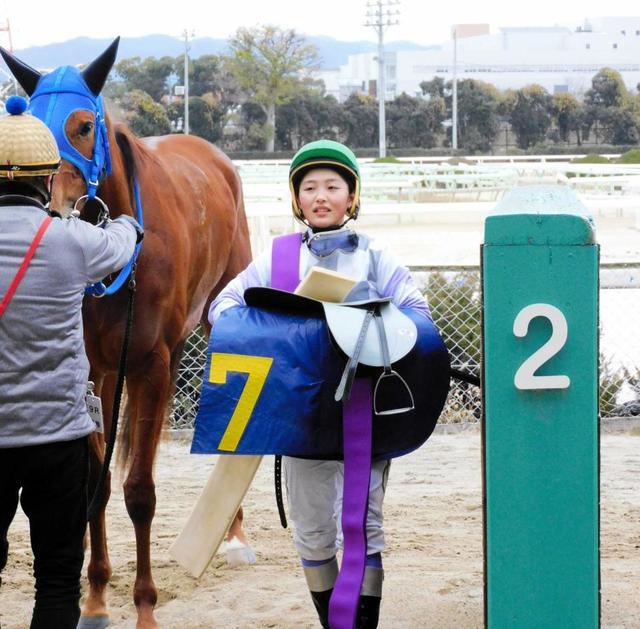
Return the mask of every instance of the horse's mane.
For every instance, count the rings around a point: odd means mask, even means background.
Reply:
[[[138,174],[139,167],[144,161],[151,160],[155,160],[154,156],[147,149],[136,135],[128,128],[126,124],[120,122],[115,124],[113,129],[117,146],[122,156],[129,180],[132,181]]]

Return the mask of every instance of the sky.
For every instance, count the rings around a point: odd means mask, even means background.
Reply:
[[[80,36],[99,38],[161,34],[180,36],[184,29],[195,32],[195,37],[228,38],[241,26],[250,27],[267,23],[292,28],[302,35],[324,35],[347,41],[364,40],[377,41],[375,29],[365,26],[367,0],[320,0],[322,2],[269,0],[184,0],[168,2],[164,0],[83,0],[0,0],[0,27],[6,26],[7,17],[10,21],[14,50],[66,40]],[[573,28],[583,23],[585,18],[640,15],[640,5],[629,0],[583,0],[577,1],[537,0],[533,2],[460,0],[453,2],[430,2],[426,0],[402,0],[393,7],[398,10],[398,24],[386,28],[385,41],[406,40],[425,45],[441,43],[449,38],[452,25],[458,23],[489,23],[493,33],[505,26],[548,26],[561,25]],[[7,32],[0,32],[0,45],[8,45]]]

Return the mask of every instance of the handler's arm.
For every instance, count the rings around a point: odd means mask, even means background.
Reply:
[[[69,232],[79,245],[83,253],[88,283],[94,283],[125,266],[132,256],[138,236],[138,232],[135,227],[132,220],[120,217],[103,227],[97,227],[79,219],[71,219],[65,222]]]

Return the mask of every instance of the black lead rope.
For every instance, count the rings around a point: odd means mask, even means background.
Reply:
[[[109,472],[111,458],[114,450],[118,424],[120,407],[126,370],[131,329],[132,325],[135,288],[135,279],[136,263],[134,262],[128,284],[128,293],[127,316],[120,358],[118,376],[115,390],[109,438],[106,447],[104,458],[96,486],[87,511],[87,521],[91,520],[96,514],[100,505],[106,479]]]
[[[274,465],[274,473],[275,493],[276,501],[280,522],[283,528],[287,529],[287,520],[283,502],[282,491],[281,473],[282,465],[282,455],[276,455]],[[473,385],[480,386],[480,378],[474,374],[456,369],[450,368],[450,377],[469,383]]]

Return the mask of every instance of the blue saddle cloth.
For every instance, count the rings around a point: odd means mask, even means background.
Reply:
[[[192,446],[192,453],[239,454],[276,454],[324,459],[342,459],[342,403],[333,399],[346,362],[346,357],[332,341],[322,310],[285,312],[277,308],[239,306],[223,311],[212,331]],[[373,414],[373,458],[391,458],[415,450],[430,436],[444,405],[449,389],[449,355],[436,327],[431,321],[408,310],[402,311],[416,323],[419,338],[411,352],[392,366],[404,378],[413,394],[415,409],[398,414],[382,416]],[[374,383],[383,368],[358,366],[357,376],[370,376]],[[385,407],[393,406],[394,400],[383,400]],[[394,397],[391,389],[382,396]]]

